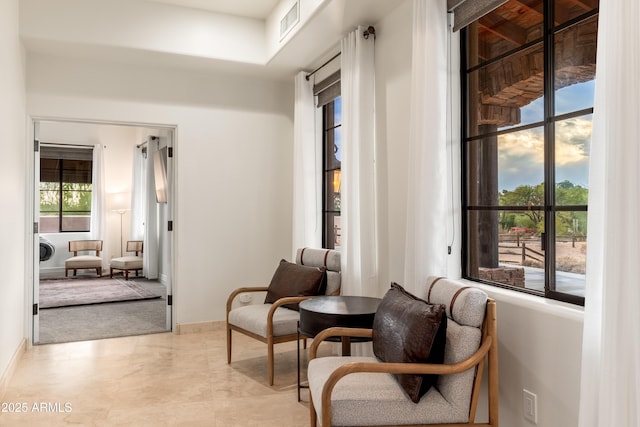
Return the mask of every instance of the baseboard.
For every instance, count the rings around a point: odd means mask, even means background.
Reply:
[[[64,277],[65,273],[65,271],[64,267],[53,267],[51,268],[40,268],[39,271],[39,275],[40,279],[52,279],[57,278]]]
[[[169,276],[166,274],[160,274],[159,279],[161,284],[167,286],[169,282]]]
[[[11,359],[6,369],[0,378],[0,401],[4,401],[4,397],[10,381],[14,374],[20,360],[23,355],[26,351],[28,343],[27,339],[25,337],[19,345]]]
[[[211,321],[207,322],[185,323],[180,324],[176,324],[176,334],[188,334],[210,332],[220,331],[225,329],[226,321]]]

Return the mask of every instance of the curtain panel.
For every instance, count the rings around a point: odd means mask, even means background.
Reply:
[[[638,273],[637,264],[640,257],[640,226],[637,216],[640,205],[640,147],[637,142],[640,129],[640,28],[637,24],[640,13],[640,3],[636,0],[600,0],[599,9],[597,63],[589,180],[588,243],[583,338],[579,427],[614,426],[640,426],[640,335],[637,330],[640,323]]]
[[[159,150],[159,145],[156,138],[149,138],[149,143],[147,147],[147,156],[145,160],[146,186],[144,200],[145,205],[144,209],[145,215],[144,222],[145,228],[143,242],[144,242],[143,273],[146,278],[151,279],[157,279],[159,276],[159,266],[158,253],[159,249],[158,226],[158,208],[158,204],[156,198],[156,192],[154,170],[154,157],[153,153]]]
[[[322,243],[321,174],[321,144],[316,144],[316,113],[314,105],[313,84],[313,79],[306,80],[306,72],[301,71],[295,77],[294,130],[293,153],[294,151],[293,205],[292,260],[298,247],[321,247]]]
[[[133,147],[133,164],[131,202],[131,227],[130,232],[131,240],[143,240],[145,228],[144,226],[146,213],[146,190],[147,186],[146,179],[146,148],[142,149],[143,148]]]
[[[367,27],[359,27],[341,40],[341,77],[343,157],[341,190],[342,196],[341,216],[342,220],[342,246],[341,257],[343,280],[342,295],[353,295],[378,296],[378,256],[375,151],[375,122],[374,37],[370,36],[365,40],[363,34]]]
[[[413,18],[412,85],[410,119],[406,241],[405,254],[404,285],[411,293],[421,292],[429,275],[443,276],[447,274],[447,224],[449,224],[447,194],[447,91],[448,85],[447,62],[447,39],[449,32],[447,25],[447,11],[444,3],[430,0],[415,0]]]
[[[104,151],[101,144],[94,144],[92,163],[93,161],[92,181],[92,203],[91,208],[90,233],[91,239],[98,240],[105,240],[104,238],[106,227],[106,219],[105,215],[106,209],[105,180]],[[103,241],[103,252],[108,254],[108,241]]]

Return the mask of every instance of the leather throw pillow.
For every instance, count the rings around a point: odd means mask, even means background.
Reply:
[[[397,283],[393,283],[383,298],[374,317],[372,337],[373,351],[377,358],[384,362],[401,363],[443,363],[446,337],[447,318],[444,305],[440,304],[434,305],[414,296]],[[397,374],[396,379],[413,402],[417,403],[421,398],[437,380],[437,375]]]
[[[284,297],[307,296],[321,295],[326,285],[326,269],[323,267],[314,267],[304,266],[288,262],[282,258],[275,272],[269,285],[265,299],[265,303],[273,303],[279,299]],[[297,304],[293,304],[284,306],[297,310]]]

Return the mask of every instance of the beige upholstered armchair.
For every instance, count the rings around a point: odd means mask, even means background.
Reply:
[[[99,278],[102,276],[102,259],[100,255],[103,245],[103,240],[74,240],[69,242],[68,246],[70,252],[73,252],[73,256],[65,260],[65,277],[68,277],[68,270],[73,270],[73,274],[75,277],[77,270],[84,269],[95,269]],[[81,252],[93,252],[96,254],[78,254]]]
[[[443,353],[443,363],[405,362],[386,362],[377,357],[316,357],[319,344],[328,337],[347,335],[372,338],[374,351],[386,358],[388,353],[376,349],[376,341],[385,339],[383,326],[377,325],[378,316],[385,316],[384,324],[391,324],[394,333],[387,335],[401,334],[413,301],[397,304],[406,313],[395,316],[385,303],[390,291],[384,297],[376,314],[373,329],[330,328],[318,334],[311,345],[308,378],[311,396],[310,401],[311,426],[315,427],[319,419],[323,427],[334,425],[345,426],[379,425],[392,426],[475,426],[498,427],[498,371],[496,305],[485,293],[477,288],[469,287],[458,281],[441,278],[429,278],[426,291],[415,304],[442,305],[440,315],[446,314]],[[485,362],[488,368],[487,374],[488,422],[475,422],[476,409],[480,392]],[[406,376],[412,375],[422,381],[431,376],[429,385],[417,395],[411,394],[418,389],[405,386]],[[410,346],[405,346],[398,354],[405,355],[414,351]],[[404,342],[414,344],[417,337],[413,336]]]
[[[298,249],[295,265],[282,260],[268,286],[238,288],[229,295],[226,307],[227,347],[227,360],[231,364],[232,346],[232,331],[239,332],[267,344],[268,381],[271,386],[274,382],[274,344],[293,341],[298,338],[297,327],[299,319],[297,305],[300,301],[320,295],[339,295],[341,283],[340,264],[340,254],[337,250],[304,248]],[[267,296],[264,303],[244,305],[234,308],[233,302],[240,294],[267,291]],[[319,277],[322,281],[316,289],[314,287]]]
[[[143,241],[135,241],[127,241],[126,246],[126,252],[133,254],[131,255],[125,256],[112,259],[110,263],[110,276],[112,279],[114,270],[119,270],[124,271],[125,279],[128,280],[129,271],[134,271],[137,278],[139,273],[143,268]]]

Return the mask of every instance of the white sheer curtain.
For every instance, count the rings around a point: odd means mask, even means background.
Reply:
[[[640,146],[637,139],[640,134],[640,48],[640,3],[636,0],[600,0],[599,10],[597,64],[592,139],[590,157],[587,275],[583,345],[579,427],[640,426],[640,309],[640,287],[637,280],[640,255],[640,224],[637,217],[640,209]]]
[[[106,210],[105,181],[105,175],[104,156],[103,149],[101,144],[95,144],[93,149],[92,184],[92,203],[91,207],[90,232],[91,239],[98,240],[104,240],[104,235],[106,228],[106,218],[105,214]],[[104,253],[109,253],[104,246],[108,243],[104,241],[103,248]]]
[[[144,230],[144,239],[143,274],[149,279],[157,279],[159,275],[158,244],[159,246],[158,229],[158,204],[156,198],[154,172],[154,162],[153,153],[158,150],[157,143],[150,139],[147,149],[147,156],[145,160],[146,166],[146,188],[144,200],[145,205]]]
[[[342,166],[341,198],[342,236],[342,294],[347,295],[378,295],[378,248],[376,214],[375,119],[374,36],[363,38],[364,27],[360,27],[342,40],[341,47],[342,144],[343,149]]]
[[[146,157],[146,149],[144,154],[142,148],[133,147],[133,164],[131,212],[131,227],[130,234],[132,240],[143,240],[144,236],[146,209]]]
[[[315,112],[313,89],[313,80],[306,80],[306,72],[300,72],[295,77],[294,133],[294,153],[293,202],[292,259],[298,247],[321,247],[322,243],[321,230],[322,218],[320,189],[321,185],[321,147],[316,143]]]
[[[447,210],[448,203],[447,194],[448,175],[447,164],[447,39],[448,35],[446,1],[413,0],[412,92],[410,118],[410,151],[409,157],[404,285],[410,292],[416,293],[422,288],[429,275],[447,275],[447,225],[450,221]]]

